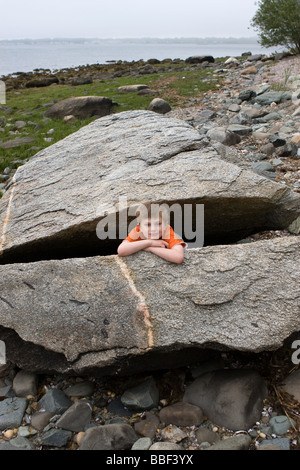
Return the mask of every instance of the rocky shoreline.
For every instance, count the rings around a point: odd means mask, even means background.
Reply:
[[[272,354],[261,353],[259,363],[254,357],[230,353],[213,353],[208,360],[182,368],[132,376],[99,378],[56,375],[49,377],[12,368],[9,372],[2,369],[0,383],[0,427],[2,434],[0,441],[0,450],[148,450],[152,451],[243,450],[299,450],[299,402],[288,393],[297,391],[299,400],[300,379],[299,370],[288,374],[288,379],[278,379],[289,370],[287,361],[282,369],[280,364],[283,359],[290,361],[283,350]],[[210,398],[208,403],[198,403],[202,388]]]
[[[293,349],[290,340],[282,349],[256,356],[229,352],[213,354],[211,359],[182,368],[122,377],[78,377],[63,375],[40,375],[20,370],[12,364],[0,367],[0,450],[42,450],[47,449],[78,450],[103,448],[107,450],[129,449],[144,450],[218,450],[225,449],[240,450],[300,450],[300,377],[298,364],[292,361]],[[207,61],[181,65],[195,68],[212,67],[216,76],[223,78],[223,85],[218,92],[209,92],[199,99],[190,101],[188,106],[171,110],[165,116],[181,118],[198,130],[203,146],[212,146],[223,159],[274,181],[283,183],[295,192],[300,193],[300,105],[299,101],[300,75],[286,75],[278,81],[272,73],[274,62],[262,57],[250,57],[242,59],[231,58],[222,65]],[[219,410],[212,410],[204,403],[196,403],[187,395],[192,387],[207,386],[216,379],[220,380],[213,390],[205,389],[208,394],[227,385],[226,400],[236,403],[235,409],[225,418]],[[74,74],[81,80],[98,79],[108,73],[112,77],[133,73],[128,64],[119,63],[119,69],[89,70],[91,77],[87,77],[87,68],[56,73],[65,75],[65,81],[74,80]],[[24,76],[8,77],[7,84],[12,89],[23,87],[31,80],[45,78],[45,70]],[[246,242],[292,235],[286,229],[258,233],[247,238]],[[228,392],[227,372],[245,371],[245,376],[238,387]],[[299,57],[281,57],[281,63],[287,71]],[[134,73],[150,73],[155,64],[139,64]],[[249,390],[246,379],[251,382],[251,391],[256,390],[256,408],[251,394],[247,396],[244,390]],[[8,168],[5,174],[8,188],[14,171]],[[233,421],[238,415],[244,420],[235,427]],[[292,228],[293,235],[299,235],[299,223]],[[216,370],[226,372],[221,378],[217,378]],[[214,404],[225,399],[221,396],[213,399]],[[291,383],[281,390],[281,382]],[[163,70],[167,70],[167,62]]]

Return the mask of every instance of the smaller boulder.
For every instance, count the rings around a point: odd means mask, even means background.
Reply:
[[[55,83],[55,84],[59,83],[59,81],[57,77],[48,77],[44,78],[36,79],[31,80],[25,84],[26,89],[27,88],[40,87],[44,87],[49,86]]]
[[[192,56],[186,59],[185,62],[190,64],[194,64],[206,62],[213,63],[215,62],[215,60],[212,56],[206,55],[199,55],[201,56],[196,55],[194,56]]]
[[[226,129],[223,127],[217,127],[210,129],[207,133],[207,138],[208,136],[211,140],[216,141],[228,146],[234,145],[241,142],[241,137],[237,134],[231,131]]]
[[[148,108],[148,110],[158,113],[163,114],[165,114],[171,111],[171,107],[170,106],[165,100],[158,98],[154,98],[151,102]]]
[[[172,405],[164,407],[160,410],[159,417],[161,421],[167,425],[170,424],[178,426],[197,426],[202,423],[204,418],[202,410],[197,406],[182,402],[179,402]]]
[[[155,407],[158,405],[159,397],[159,392],[156,386],[154,379],[151,377],[139,385],[135,387],[129,389],[125,391],[121,397],[121,400],[124,406],[125,406],[129,409],[138,410],[147,410]]]
[[[86,430],[80,442],[79,450],[123,450],[130,449],[138,439],[138,437],[130,425],[123,423],[119,423],[115,424],[110,424],[92,427]]]
[[[188,386],[182,400],[200,407],[205,415],[214,423],[234,431],[241,430],[248,430],[254,423],[260,419],[263,408],[263,402],[267,395],[267,388],[263,379],[256,371],[240,369],[234,370],[219,370],[207,373],[201,376]]]
[[[83,119],[88,117],[97,116],[102,117],[106,115],[110,114],[111,107],[113,103],[111,99],[106,97],[96,96],[83,96],[79,97],[73,97],[62,100],[56,103],[47,110],[44,117],[59,118],[63,118],[70,115]]]
[[[147,85],[140,84],[137,84],[133,85],[127,85],[118,87],[118,91],[124,93],[131,93],[140,92],[141,90],[145,90],[149,88]]]

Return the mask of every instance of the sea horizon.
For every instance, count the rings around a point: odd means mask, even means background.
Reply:
[[[224,38],[220,37],[198,38],[148,38],[78,38],[0,39],[0,77],[20,72],[30,72],[36,69],[47,69],[53,71],[65,68],[73,68],[86,65],[97,64],[103,64],[114,61],[133,61],[154,59],[163,60],[168,58],[173,60],[178,59],[184,60],[192,55],[211,55],[216,58],[235,56],[241,56],[245,51],[254,54],[271,54],[277,50],[262,48],[256,37],[248,37],[238,38],[230,37]],[[283,49],[278,47],[278,51]]]

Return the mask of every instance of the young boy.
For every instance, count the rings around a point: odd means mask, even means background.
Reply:
[[[187,244],[177,237],[168,223],[168,215],[163,209],[159,209],[159,211],[153,209],[152,204],[149,203],[141,206],[138,211],[138,225],[133,229],[132,229],[127,237],[118,247],[118,256],[127,256],[139,251],[144,250],[155,254],[168,261],[179,264],[183,262],[184,258],[184,248]]]

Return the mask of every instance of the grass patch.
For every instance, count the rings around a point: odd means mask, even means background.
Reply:
[[[0,164],[0,174],[6,167],[15,168],[21,164],[23,160],[28,159],[39,151],[75,132],[97,118],[78,119],[73,123],[66,123],[61,119],[52,119],[44,117],[45,112],[54,102],[71,97],[90,95],[110,97],[117,105],[113,106],[112,112],[115,113],[129,110],[142,109],[147,109],[151,101],[155,96],[151,95],[139,95],[135,93],[126,94],[119,92],[118,87],[125,85],[138,84],[145,84],[158,93],[158,97],[165,99],[174,107],[185,104],[192,98],[199,98],[204,91],[215,89],[218,84],[210,69],[179,71],[175,67],[173,72],[161,73],[154,73],[145,75],[120,77],[77,86],[65,85],[56,85],[40,88],[25,88],[17,90],[7,91],[7,102],[5,107],[0,107],[0,126],[2,130],[0,138],[3,142],[19,137],[29,136],[35,139],[32,143],[9,149],[1,149]],[[17,128],[16,121],[23,121],[27,124],[22,128]],[[50,138],[51,142],[46,141]]]

